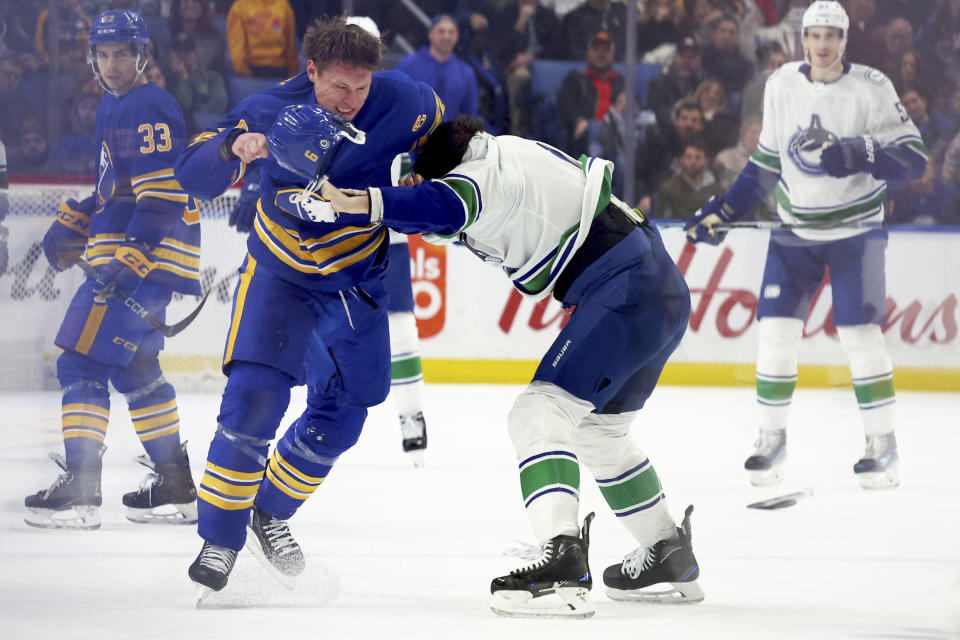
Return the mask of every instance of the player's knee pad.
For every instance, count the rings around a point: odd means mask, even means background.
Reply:
[[[554,449],[559,446],[563,449],[569,449],[571,442],[571,430],[588,414],[593,410],[593,405],[570,394],[559,387],[550,383],[534,381],[517,398],[508,415],[508,431],[518,456],[522,460],[531,454]]]
[[[167,383],[163,375],[156,355],[146,358],[135,357],[127,367],[113,367],[110,372],[110,379],[116,390],[125,395],[128,402],[134,402],[149,395]]]
[[[861,378],[890,373],[892,369],[892,362],[885,349],[881,327],[876,324],[863,324],[837,327],[838,336],[842,346],[850,361],[851,374],[855,378]]]
[[[358,442],[368,412],[364,407],[347,406],[340,407],[334,416],[325,416],[321,418],[304,413],[284,435],[284,441],[299,455],[308,460],[314,461],[317,456],[321,459],[334,459]]]
[[[404,353],[413,353],[419,356],[419,339],[415,315],[411,312],[400,311],[402,312],[389,312],[388,317],[391,352],[394,357]]]
[[[91,385],[106,390],[109,374],[109,367],[74,351],[67,350],[62,353],[57,361],[57,377],[63,391],[80,383]]]
[[[797,351],[802,335],[803,322],[799,319],[780,317],[765,317],[758,322],[758,346],[757,371],[769,374],[785,375],[796,374],[797,364]]]
[[[290,387],[296,382],[288,374],[269,366],[243,361],[232,363],[223,396],[218,421],[223,427],[231,431],[261,438],[273,438],[289,403],[290,395]]]
[[[617,414],[605,414],[589,413],[572,432],[572,439],[576,454],[582,463],[586,465],[595,476],[600,478],[609,476],[617,470],[623,468],[625,461],[632,461],[645,458],[644,454],[637,447],[630,431],[631,425],[638,412],[634,411]]]

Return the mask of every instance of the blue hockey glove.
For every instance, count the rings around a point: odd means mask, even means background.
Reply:
[[[131,296],[138,287],[155,267],[149,248],[145,244],[134,241],[126,241],[118,247],[113,258],[105,267],[101,277],[103,286],[100,292],[106,294],[115,294],[122,297]]]
[[[837,142],[824,148],[821,153],[821,165],[829,176],[840,178],[845,177],[861,172],[872,173],[876,170],[876,143],[870,136],[842,138]]]
[[[58,218],[51,226],[43,238],[42,245],[44,255],[52,267],[58,271],[66,270],[81,257],[83,256],[87,242],[87,236],[65,225]]]
[[[723,196],[710,196],[707,202],[688,219],[684,227],[688,241],[692,243],[705,242],[712,245],[719,245],[725,238],[727,232],[714,228],[719,224],[730,222],[733,217],[732,212],[726,209]]]
[[[253,221],[257,212],[257,202],[259,198],[260,178],[259,170],[254,169],[246,174],[245,181],[238,200],[229,216],[229,225],[234,227],[240,232],[248,232],[252,229]]]

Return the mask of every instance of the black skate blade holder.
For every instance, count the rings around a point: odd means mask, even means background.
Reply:
[[[766,510],[774,510],[786,508],[797,504],[798,500],[813,495],[813,489],[808,488],[800,491],[777,496],[748,504],[747,508]]]

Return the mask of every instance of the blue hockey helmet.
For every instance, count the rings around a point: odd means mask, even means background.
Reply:
[[[93,68],[94,73],[99,81],[100,74],[96,64],[95,55],[95,48],[97,44],[116,43],[126,43],[132,45],[137,56],[137,73],[142,73],[148,61],[149,31],[146,23],[137,12],[130,10],[108,10],[101,13],[94,22],[89,32],[88,62]]]
[[[326,167],[330,165],[344,139],[357,144],[365,144],[365,134],[345,119],[318,105],[301,105],[284,106],[266,135],[269,150],[282,167],[312,182],[324,177]]]

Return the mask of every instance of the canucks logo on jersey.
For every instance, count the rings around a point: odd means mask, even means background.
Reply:
[[[819,114],[813,113],[809,126],[805,129],[799,128],[790,138],[787,145],[788,156],[799,169],[803,173],[810,175],[825,175],[825,171],[820,162],[820,154],[825,145],[834,143],[839,139],[835,134],[823,128]]]

